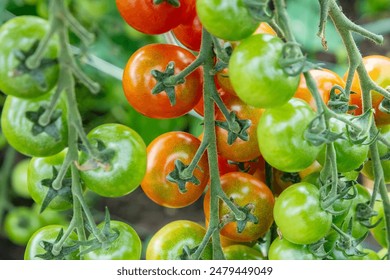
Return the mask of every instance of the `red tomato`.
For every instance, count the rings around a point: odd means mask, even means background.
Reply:
[[[116,0],[116,4],[119,12],[122,17],[130,26],[143,33],[150,34],[161,34],[167,32],[182,23],[186,18],[190,8],[194,5],[192,0],[180,0],[180,7],[175,7],[167,2],[165,1],[158,5],[154,4],[152,0]]]
[[[140,113],[152,118],[157,118],[161,119],[178,117],[187,113],[199,102],[202,94],[202,70],[198,68],[186,77],[184,83],[175,86],[176,104],[172,106],[165,91],[156,94],[152,94],[152,90],[158,81],[150,74],[152,70],[164,71],[169,62],[175,61],[175,74],[179,73],[192,62],[195,60],[195,56],[186,49],[174,45],[162,44],[151,44],[138,49],[130,58],[125,68],[122,82],[125,95],[129,103]]]

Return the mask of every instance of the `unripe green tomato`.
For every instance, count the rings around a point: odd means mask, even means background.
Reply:
[[[373,224],[377,223],[380,219],[381,220],[377,226],[371,229],[370,230],[374,238],[382,247],[387,248],[388,246],[387,237],[387,233],[385,217],[383,202],[382,200],[376,200],[374,205],[374,209],[372,209],[378,213],[378,215],[373,217],[372,216],[371,223]],[[390,197],[390,192],[389,194],[389,199]]]
[[[17,195],[23,198],[31,198],[31,196],[28,190],[28,187],[27,176],[30,159],[24,159],[17,163],[17,164],[13,170],[12,169],[11,178],[11,184],[12,188]]]
[[[224,254],[226,259],[229,260],[263,260],[265,259],[263,255],[257,250],[248,246],[239,244],[234,244],[236,245],[231,245],[224,248],[223,249]]]
[[[290,242],[284,238],[276,238],[271,244],[268,254],[269,260],[314,260],[318,259],[311,251],[310,253],[309,247],[306,245],[295,244]]]

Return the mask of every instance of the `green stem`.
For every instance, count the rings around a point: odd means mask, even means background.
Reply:
[[[68,227],[59,241],[55,243],[52,249],[52,254],[55,256],[59,255],[65,242],[70,235],[74,230],[76,225],[75,224],[75,220],[73,217]]]
[[[201,158],[206,150],[209,142],[204,139],[203,138],[201,144],[199,147],[196,152],[196,153],[191,161],[191,162],[183,171],[181,175],[182,178],[185,179],[191,178],[193,175],[193,173],[199,162]]]
[[[10,177],[14,161],[15,161],[16,151],[12,148],[9,146],[6,151],[4,160],[0,170],[0,229],[2,226],[3,216],[7,206],[8,204],[9,206],[8,199],[9,179]]]

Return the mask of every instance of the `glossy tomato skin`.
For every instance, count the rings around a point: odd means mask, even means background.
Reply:
[[[223,250],[226,260],[265,260],[264,256],[260,252],[253,248],[249,247],[245,245],[237,244],[233,245],[231,245],[224,248],[223,249]]]
[[[269,249],[268,256],[269,260],[316,260],[318,259],[309,249],[307,245],[297,244],[290,242],[284,238],[276,238],[271,244]]]
[[[1,44],[0,55],[0,90],[6,94],[22,98],[34,98],[46,94],[54,87],[57,82],[59,67],[55,62],[50,66],[44,68],[41,72],[43,76],[45,86],[40,86],[38,82],[34,80],[31,75],[32,71],[18,69],[20,62],[17,58],[16,51],[28,52],[33,46],[37,42],[42,39],[49,30],[50,26],[46,20],[35,16],[18,16],[4,23],[0,28],[0,40]],[[56,36],[52,38],[49,42],[43,57],[43,59],[50,59],[55,60],[58,54],[59,44]]]
[[[240,233],[237,232],[237,222],[230,222],[223,227],[220,233],[225,237],[235,241],[248,242],[256,240],[264,235],[270,228],[273,222],[273,216],[272,212],[274,204],[274,197],[268,186],[252,175],[240,172],[232,172],[221,176],[221,186],[226,195],[232,199],[239,207],[243,207],[250,203],[253,204],[254,208],[251,212],[258,220],[257,224],[248,222],[244,230]],[[204,198],[204,211],[207,222],[210,216],[210,192],[208,191]],[[221,218],[225,215],[231,212],[227,205],[220,200],[219,209],[219,217]]]
[[[85,187],[104,197],[119,197],[130,193],[136,189],[141,182],[146,170],[146,146],[142,138],[132,129],[124,125],[112,123],[110,124],[104,124],[97,127],[90,131],[87,136],[90,142],[97,147],[99,141],[103,142],[105,147],[113,152],[113,158],[107,162],[108,168],[101,166],[80,172],[80,176],[85,185]],[[81,165],[85,163],[88,159],[88,155],[82,152],[79,160]]]
[[[64,150],[59,153],[55,155],[47,157],[33,157],[30,161],[28,168],[27,180],[28,184],[28,190],[32,198],[37,204],[42,205],[43,202],[49,190],[49,188],[43,184],[43,180],[49,179],[53,179],[54,175],[53,172],[53,168],[59,171],[64,161],[67,151],[68,150]],[[56,196],[50,203],[47,207],[49,209],[56,210],[60,211],[70,209],[72,206],[72,196],[70,191],[67,195]],[[69,179],[71,175],[69,171],[65,177]]]
[[[168,223],[155,233],[149,242],[146,251],[146,260],[179,260],[184,253],[183,249],[186,245],[190,250],[200,245],[206,232],[205,228],[199,224],[188,220],[179,220]],[[205,248],[201,256],[201,260],[212,260],[212,248],[210,242]]]
[[[368,153],[368,157],[369,159],[365,162],[362,170],[362,174],[371,180],[375,179],[373,168],[373,164],[372,162],[370,153]],[[390,183],[390,160],[383,159],[381,162],[384,174],[384,179],[385,183]],[[388,141],[390,140],[390,125],[384,125],[382,126],[378,126],[378,129],[381,135]],[[377,141],[377,144],[379,152],[379,156],[381,157],[385,156],[388,152],[387,146],[380,141]]]
[[[292,98],[289,102],[282,106],[276,108],[266,109],[261,116],[257,129],[257,137],[260,151],[265,161],[277,169],[286,172],[298,172],[310,166],[316,159],[322,147],[312,145],[304,138],[304,133],[308,125],[314,119],[315,114],[308,104],[302,100]]]
[[[251,35],[255,31],[259,24],[260,23],[253,19],[245,5],[243,0],[232,0],[228,1],[216,0],[196,0],[196,7],[199,18],[205,29],[213,35],[221,39],[232,41],[235,41],[243,39]]]
[[[368,74],[375,83],[384,88],[390,85],[390,58],[383,56],[379,55],[365,56],[362,61],[365,68]],[[390,114],[388,114],[379,110],[379,105],[383,99],[382,95],[375,91],[371,91],[372,105],[375,110],[375,114],[374,115],[376,124],[381,125],[390,124]],[[351,90],[356,94],[350,94],[350,103],[359,107],[354,112],[355,115],[359,115],[362,114],[362,91],[360,85],[359,79],[357,74],[355,73],[353,81]],[[346,79],[348,73],[344,74],[344,79]]]
[[[253,106],[261,108],[267,108],[280,106],[286,103],[294,94],[298,86],[300,77],[298,76],[289,76],[284,72],[279,63],[280,59],[282,55],[283,41],[277,37],[267,34],[256,34],[245,39],[235,48],[229,62],[229,77],[235,91],[240,98],[246,103]]]
[[[53,243],[56,239],[62,228],[63,231],[67,230],[65,226],[57,225],[48,225],[37,230],[31,237],[27,244],[24,255],[24,260],[43,260],[36,255],[45,254],[46,252],[41,245],[41,242],[44,241]],[[64,246],[71,246],[76,244],[77,238],[76,234],[72,233],[68,239],[65,242]],[[76,260],[81,258],[77,255],[79,251],[76,251],[65,258],[65,259],[70,260]]]
[[[202,26],[196,12],[195,5],[195,1],[193,0],[193,7],[187,15],[187,19],[181,24],[172,30],[173,33],[178,41],[191,50],[195,51],[199,51],[200,49],[202,33]]]
[[[149,0],[148,1],[142,0],[116,0],[116,4],[119,12],[122,17],[130,26],[139,31],[146,34],[154,34],[152,35],[161,34],[167,32],[179,25],[185,20],[188,12],[192,5],[192,0],[184,0],[180,1],[180,7],[175,7],[164,1],[158,5],[153,4],[153,1]]]
[[[39,218],[37,214],[33,212],[30,208],[22,206],[16,207],[6,214],[4,221],[4,230],[9,240],[15,244],[25,247],[33,233],[41,227],[41,223]]]
[[[110,226],[111,232],[114,232],[118,234],[118,237],[106,248],[101,248],[88,253],[84,255],[84,259],[89,260],[140,260],[141,257],[142,245],[140,238],[135,230],[129,225],[123,222],[115,220],[110,220]],[[105,225],[104,222],[98,225],[98,229],[102,230]],[[89,238],[95,238],[92,234]]]
[[[364,144],[355,144],[351,142],[348,138],[347,125],[343,122],[337,119],[331,118],[329,122],[329,127],[330,131],[338,134],[343,133],[344,138],[346,139],[340,138],[334,141],[334,145],[336,153],[336,161],[338,172],[343,173],[352,171],[359,168],[363,164],[367,158],[369,146]],[[319,154],[318,159],[319,163],[323,165],[325,163],[326,147],[324,146]],[[346,114],[344,117],[351,120],[351,116]]]
[[[330,98],[330,92],[334,86],[340,86],[341,88],[345,88],[345,83],[343,79],[336,73],[328,69],[322,68],[324,69],[313,69],[309,71],[312,77],[315,81],[320,95],[325,104],[327,104]],[[317,106],[315,100],[309,90],[307,86],[305,79],[302,74],[299,85],[293,97],[299,98],[306,101],[314,110],[317,110]],[[337,90],[336,93],[340,93]]]
[[[26,117],[26,112],[36,112],[40,107],[44,107],[49,104],[51,96],[50,93],[33,99],[24,99],[11,96],[7,96],[3,109],[1,119],[1,124],[2,130],[9,144],[15,148],[19,152],[25,155],[30,156],[44,157],[53,155],[63,150],[67,145],[67,136],[68,132],[67,121],[67,106],[65,98],[61,98],[56,106],[56,111],[61,112],[60,116],[55,120],[54,124],[58,131],[58,140],[44,131],[34,136],[32,131],[35,124]]]
[[[246,131],[249,138],[246,142],[238,137],[230,146],[228,143],[228,131],[220,126],[216,126],[216,136],[218,153],[226,159],[238,162],[244,162],[252,160],[260,156],[260,152],[258,144],[257,127],[263,110],[246,104],[236,96],[229,95],[225,95],[222,97],[227,109],[231,112],[235,112],[238,119],[241,120],[248,120],[251,122],[251,126]],[[216,116],[216,120],[227,121],[221,111],[217,110]]]
[[[177,184],[167,180],[167,175],[175,170],[175,161],[179,160],[186,165],[189,165],[200,145],[201,141],[189,133],[183,132],[169,132],[159,136],[148,145],[147,152],[147,168],[146,173],[141,183],[141,186],[145,194],[156,203],[163,206],[173,208],[179,208],[187,206],[196,201],[202,194],[209,180],[209,172],[207,155],[205,154],[202,156],[198,164],[199,168],[195,168],[193,174],[200,182],[199,186],[189,182],[185,186],[187,190],[185,193],[181,193]]]
[[[309,244],[317,242],[327,234],[331,228],[332,220],[332,215],[321,208],[320,201],[320,194],[318,188],[310,183],[301,182],[293,185],[284,190],[275,200],[274,215],[275,221],[283,237],[289,241],[296,244]]]
[[[150,44],[139,49],[130,57],[125,68],[122,82],[125,95],[131,106],[140,113],[152,118],[157,118],[161,119],[178,117],[187,113],[197,104],[201,97],[202,93],[202,73],[200,67],[186,77],[184,83],[179,85],[175,86],[176,100],[176,104],[172,106],[165,91],[156,94],[152,94],[152,90],[158,81],[150,74],[152,70],[164,71],[169,62],[175,61],[175,75],[195,60],[195,56],[187,50],[178,46],[165,44]]]

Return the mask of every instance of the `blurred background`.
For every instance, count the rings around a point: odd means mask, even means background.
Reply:
[[[148,36],[131,29],[122,19],[116,9],[114,0],[69,0],[71,12],[83,23],[85,27],[96,35],[96,41],[88,47],[81,46],[79,41],[72,37],[71,41],[83,69],[90,77],[101,84],[102,90],[96,95],[90,94],[86,88],[79,84],[76,86],[78,101],[86,132],[99,124],[113,122],[125,124],[138,132],[147,144],[156,137],[165,132],[175,130],[188,131],[197,136],[202,131],[201,120],[195,116],[190,115],[168,120],[156,120],[140,115],[129,106],[123,94],[121,82],[121,72],[131,54],[141,46],[155,42],[166,42],[167,36]],[[112,218],[125,221],[132,225],[146,243],[153,233],[170,221],[181,219],[187,219],[204,223],[201,199],[192,205],[181,209],[170,209],[159,206],[149,200],[140,189],[124,197],[112,199],[102,198],[88,192],[87,197],[97,221],[103,220],[105,206],[109,207]],[[325,67],[331,69],[342,76],[347,69],[347,58],[345,50],[333,26],[329,23],[327,30],[328,51],[323,50],[320,40],[316,35],[318,23],[318,1],[308,0],[287,0],[288,9],[295,34],[309,60],[324,63]],[[390,0],[353,0],[339,1],[348,17],[372,31],[385,36],[385,44],[378,46],[357,36],[356,38],[363,56],[375,54],[390,56]],[[7,189],[0,193],[0,215],[4,218],[10,211],[19,208],[27,209],[38,216],[38,209],[25,191],[25,174],[27,158],[20,154],[16,154],[8,184],[0,185],[0,189]],[[46,18],[48,14],[48,0],[0,0],[0,24],[8,19],[18,15],[36,15]],[[12,242],[0,222],[0,259],[23,259],[24,245]],[[43,223],[59,222],[64,224],[69,218],[70,213],[64,212],[59,215],[55,213],[46,214]],[[6,141],[0,133],[0,166],[3,165],[6,148]],[[0,112],[6,96],[0,92]]]

